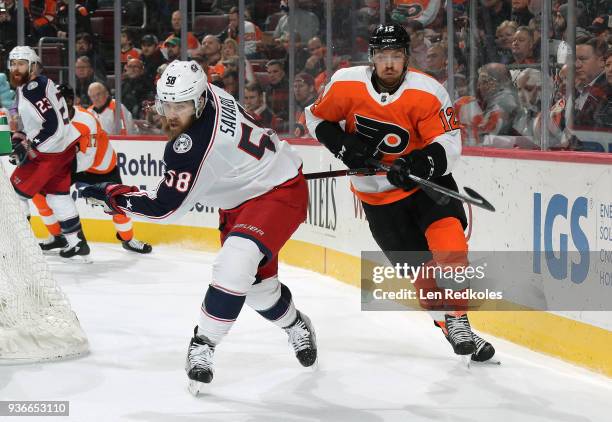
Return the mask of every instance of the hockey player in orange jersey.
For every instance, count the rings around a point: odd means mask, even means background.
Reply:
[[[115,151],[110,144],[108,137],[97,118],[82,107],[74,106],[74,91],[70,86],[63,84],[58,86],[59,93],[66,101],[71,124],[81,133],[79,140],[79,150],[76,157],[76,168],[72,183],[80,183],[92,184],[104,182],[122,183],[119,169],[116,165],[117,160]],[[61,234],[59,224],[47,202],[45,196],[40,193],[31,198],[50,234],[49,238],[40,244],[41,248],[46,251],[66,246],[66,241]],[[146,254],[152,251],[152,246],[135,238],[131,219],[124,215],[118,214],[113,216],[113,222],[117,233],[116,237],[121,242],[124,249],[135,252]]]
[[[465,266],[467,262],[466,219],[462,203],[453,199],[445,205],[438,205],[407,176],[411,174],[457,191],[451,171],[461,152],[460,131],[449,96],[444,87],[432,77],[408,67],[409,36],[400,25],[378,25],[370,39],[370,66],[357,66],[337,71],[317,101],[305,110],[308,130],[350,169],[372,166],[372,157],[392,166],[388,174],[357,177],[351,177],[351,188],[362,202],[373,237],[391,262],[413,265]],[[493,346],[472,331],[465,311],[467,302],[442,303],[422,300],[420,305],[429,311],[457,354],[468,355],[475,361],[488,361],[495,352]],[[416,277],[415,288],[422,291],[438,290],[436,278]]]

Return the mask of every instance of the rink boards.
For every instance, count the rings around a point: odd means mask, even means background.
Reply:
[[[538,259],[540,272],[553,272],[557,263],[543,251],[552,240],[553,250],[580,251],[605,258],[612,253],[612,159],[607,154],[549,153],[505,150],[469,149],[454,172],[459,185],[473,187],[498,208],[496,214],[474,209],[470,249],[488,251],[533,251],[533,259]],[[360,284],[360,252],[379,249],[371,237],[360,203],[350,190],[348,177],[309,180],[310,198],[308,217],[281,254],[281,259],[288,263],[317,271],[355,285]],[[472,323],[479,329],[612,376],[612,356],[608,355],[612,344],[612,312],[594,312],[579,307],[551,312],[517,312],[485,311],[471,313]],[[161,225],[139,222],[135,224],[138,237],[153,243],[181,243],[187,246],[213,250],[219,247],[216,209],[199,204],[177,224]],[[124,182],[153,190],[163,173],[162,155],[165,141],[142,138],[112,139]],[[323,148],[309,140],[294,140],[293,144],[303,159],[305,173],[344,168]],[[77,201],[88,239],[99,241],[116,241],[110,218],[99,211],[88,207],[80,197]],[[611,305],[605,301],[612,291],[611,275],[604,274],[601,280],[601,294],[596,307],[587,309],[609,310]],[[573,282],[573,270],[578,275],[577,264],[570,259],[565,277],[555,277],[559,283],[573,283],[573,289],[587,288],[586,284]],[[38,236],[44,233],[39,221],[35,221],[35,230]]]

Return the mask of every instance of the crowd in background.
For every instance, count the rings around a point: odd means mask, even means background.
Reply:
[[[568,6],[565,0],[552,0],[552,16],[548,35],[550,39],[549,75],[542,75],[540,49],[542,0],[452,0],[453,24],[448,26],[446,3],[440,0],[387,0],[383,11],[378,0],[334,0],[332,11],[332,70],[347,66],[368,64],[368,40],[370,32],[382,20],[403,24],[411,36],[410,66],[428,73],[448,87],[448,48],[453,50],[452,96],[465,144],[540,148],[544,121],[548,120],[548,148],[605,151],[600,140],[612,137],[612,14],[610,0],[582,0],[576,2],[574,103],[567,107],[568,43]],[[239,44],[243,42],[246,59],[244,105],[262,125],[292,136],[309,136],[303,120],[303,108],[314,101],[328,80],[327,63],[326,5],[324,0],[295,0],[295,64],[293,86],[288,86],[289,40],[288,2],[275,0],[246,0],[244,35],[239,29],[238,0],[198,0],[189,2],[187,43],[188,57],[203,65],[210,81],[238,97]],[[181,15],[178,1],[144,0],[122,2],[121,61],[123,74],[113,75],[113,40],[106,32],[112,24],[113,1],[76,1],[76,99],[82,106],[94,108],[100,115],[109,109],[109,132],[114,132],[114,86],[121,83],[122,133],[160,133],[159,117],[154,110],[154,84],[170,61],[181,57]],[[27,44],[37,46],[41,37],[67,38],[68,0],[25,0]],[[6,57],[17,41],[15,0],[0,0],[0,72],[6,72]],[[11,107],[10,90],[5,79],[0,76],[0,106]],[[542,118],[542,84],[548,84],[551,108],[547,119]],[[477,31],[471,30],[469,9],[477,4]],[[53,79],[68,76],[62,69],[48,72]],[[68,65],[65,44],[58,63]],[[289,118],[289,98],[294,100],[295,117]],[[453,46],[448,45],[449,31],[453,34]],[[197,24],[191,24],[194,11]]]

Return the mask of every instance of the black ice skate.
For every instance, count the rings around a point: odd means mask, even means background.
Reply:
[[[441,328],[446,338],[452,346],[455,353],[459,355],[472,355],[476,350],[476,346],[468,319],[466,314],[457,317],[447,314],[446,313],[444,326],[434,321],[435,325]]]
[[[485,362],[490,360],[495,354],[495,350],[493,346],[488,342],[479,336],[475,333],[472,333],[473,338],[476,346],[476,351],[471,355],[471,360],[475,362]],[[499,364],[499,361],[494,362]]]
[[[213,362],[214,346],[207,338],[197,336],[197,325],[194,331],[194,335],[191,339],[188,349],[185,367],[189,381],[189,390],[192,395],[197,396],[203,384],[207,384],[211,382],[213,378]]]
[[[64,236],[60,234],[56,236],[51,235],[46,239],[42,242],[38,243],[42,251],[50,251],[56,249],[61,249],[65,248],[68,244]]]
[[[63,258],[69,258],[78,257],[82,258],[84,262],[90,262],[88,258],[87,258],[90,253],[90,249],[86,241],[87,240],[80,240],[78,243],[72,246],[68,245],[58,253]]]
[[[128,241],[122,240],[119,238],[122,243],[122,247],[126,250],[138,253],[145,254],[152,252],[152,247],[151,245],[141,241],[134,238]]]
[[[285,328],[284,329],[288,336],[289,343],[294,349],[296,357],[302,366],[307,367],[314,365],[317,360],[317,354],[316,337],[314,329],[308,317],[298,311],[296,320],[293,324]]]

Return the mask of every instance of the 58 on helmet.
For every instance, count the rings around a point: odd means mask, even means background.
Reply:
[[[175,60],[166,68],[157,83],[156,92],[156,110],[160,115],[168,117],[169,115],[177,113],[184,114],[188,113],[195,114],[196,118],[200,116],[206,103],[207,81],[207,77],[201,66],[196,61],[183,61]]]

